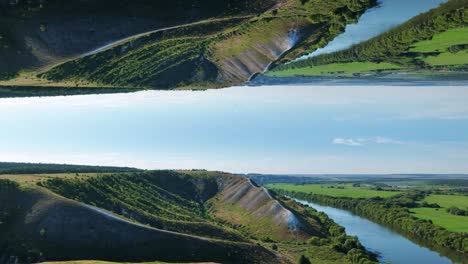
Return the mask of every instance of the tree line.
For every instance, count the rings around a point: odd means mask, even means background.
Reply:
[[[436,34],[441,33],[453,28],[468,26],[468,13],[466,0],[451,0],[435,9],[417,16],[405,23],[389,31],[362,43],[355,45],[348,49],[328,54],[324,54],[307,59],[276,67],[274,70],[283,70],[315,66],[333,63],[362,62],[381,62],[385,61],[401,65],[423,67],[420,61],[415,60],[416,54],[409,53],[409,50],[412,44],[419,41],[431,39]]]
[[[417,207],[418,205],[416,201],[423,198],[425,194],[418,192],[401,194],[384,199],[379,197],[365,199],[363,198],[357,198],[335,197],[310,193],[280,190],[274,190],[281,194],[300,199],[322,204],[347,210],[377,222],[391,227],[432,243],[463,253],[468,253],[468,234],[464,233],[451,232],[441,227],[434,225],[431,220],[419,219],[411,215],[408,208]]]
[[[0,162],[0,174],[31,174],[54,173],[94,173],[117,172],[131,172],[140,171],[139,169],[124,167],[98,166],[77,165],[57,164],[35,163],[26,163],[4,162]]]

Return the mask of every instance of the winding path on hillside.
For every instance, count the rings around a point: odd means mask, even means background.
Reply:
[[[213,19],[205,20],[189,23],[168,27],[161,28],[140,33],[111,42],[100,47],[94,49],[75,58],[74,59],[80,58],[96,54],[128,42],[134,39],[142,37],[148,35],[169,30],[199,25],[211,23],[216,22],[227,21],[235,19],[247,19],[255,17],[250,15],[248,16],[239,16],[233,17],[217,18]]]

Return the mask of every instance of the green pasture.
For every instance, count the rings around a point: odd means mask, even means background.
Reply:
[[[383,198],[393,196],[402,193],[398,191],[394,191],[376,190],[366,187],[355,187],[350,184],[307,184],[303,185],[283,184],[270,184],[266,186],[271,189],[281,189],[283,190],[317,194],[326,195],[337,197],[362,198],[382,197]]]

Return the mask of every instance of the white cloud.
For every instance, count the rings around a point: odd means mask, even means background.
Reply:
[[[341,144],[351,146],[362,146],[363,144],[353,139],[337,138],[336,137],[333,141],[333,144]]]
[[[376,136],[377,137],[363,138],[336,138],[332,140],[333,144],[340,144],[350,146],[362,146],[370,144],[390,144],[399,145],[404,144],[404,142],[386,137]]]
[[[401,141],[389,138],[377,136],[377,137],[372,138],[368,139],[368,141],[379,144],[398,144],[400,145],[404,143]]]

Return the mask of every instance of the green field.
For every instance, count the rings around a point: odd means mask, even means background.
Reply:
[[[424,53],[431,52],[444,52],[450,47],[456,45],[464,44],[468,44],[468,27],[463,28],[459,28],[448,30],[446,32],[436,35],[430,40],[422,41],[415,43],[409,51],[412,52]]]
[[[456,65],[464,65],[468,64],[468,50],[464,50],[456,53],[445,52],[440,54],[436,56],[430,56],[424,59],[425,63],[426,63],[432,66]]]
[[[450,231],[459,232],[468,232],[468,217],[455,215],[448,213],[446,209],[453,206],[463,209],[468,209],[468,196],[458,195],[430,195],[424,199],[425,202],[437,204],[443,208],[414,208],[410,210],[414,216],[419,218],[431,220],[434,224],[445,228]]]
[[[0,174],[0,180],[4,179],[5,180],[11,180],[17,182],[21,184],[34,185],[37,183],[45,181],[56,178],[65,179],[83,179],[100,175],[109,175],[112,173],[45,173],[43,174]]]
[[[454,206],[463,209],[468,209],[468,196],[458,195],[431,195],[427,197],[423,200],[429,203],[435,203],[441,206],[441,207],[448,208],[452,206]],[[467,221],[468,223],[468,218]]]
[[[414,216],[422,219],[426,219],[431,220],[434,224],[445,228],[450,231],[457,232],[464,232],[468,233],[468,217],[464,216],[460,216],[451,214],[446,211],[445,208],[414,208],[410,210]]]
[[[333,196],[336,197],[362,198],[381,197],[388,197],[396,195],[402,192],[397,191],[372,190],[366,187],[354,187],[350,184],[309,184],[303,185],[281,184],[270,184],[266,186],[271,189],[279,189],[291,191],[310,193]]]
[[[401,66],[389,63],[358,62],[354,62],[350,63],[335,63],[317,66],[310,67],[289,69],[281,71],[271,71],[266,74],[269,76],[278,77],[295,76],[299,75],[312,76],[333,76],[337,75],[342,76],[351,76],[355,74],[375,73],[376,71],[389,70],[397,70],[402,69]]]
[[[468,64],[468,50],[465,48],[458,48],[461,50],[454,50],[450,51],[449,49],[459,45],[464,45],[468,44],[468,27],[452,29],[436,35],[430,40],[421,41],[414,43],[408,51],[421,54],[416,59],[430,66],[437,66],[464,65]],[[407,67],[387,62],[376,63],[374,62],[352,62],[350,63],[334,63],[298,68],[290,68],[282,70],[268,72],[267,76],[279,77],[296,76],[300,75],[309,76],[351,76],[359,74],[368,74],[375,73],[379,71],[394,71],[403,70]]]
[[[287,64],[279,65],[271,70],[277,73],[270,73],[269,76],[292,76],[296,75],[327,76],[360,76],[374,73],[387,74],[400,71],[439,75],[448,72],[464,73],[468,64],[468,27],[466,27],[466,0],[451,0],[434,9],[411,19],[399,26],[368,40],[355,45],[350,48],[297,61]],[[359,62],[354,64],[350,62]]]
[[[422,41],[415,43],[409,51],[421,53],[424,54],[419,59],[423,60],[427,64],[431,66],[458,65],[463,65],[468,64],[468,50],[464,49],[454,52],[449,49],[456,46],[468,44],[468,28],[455,28],[434,36],[431,40]],[[433,56],[424,56],[425,53],[430,53],[433,52],[440,52],[440,54]]]

